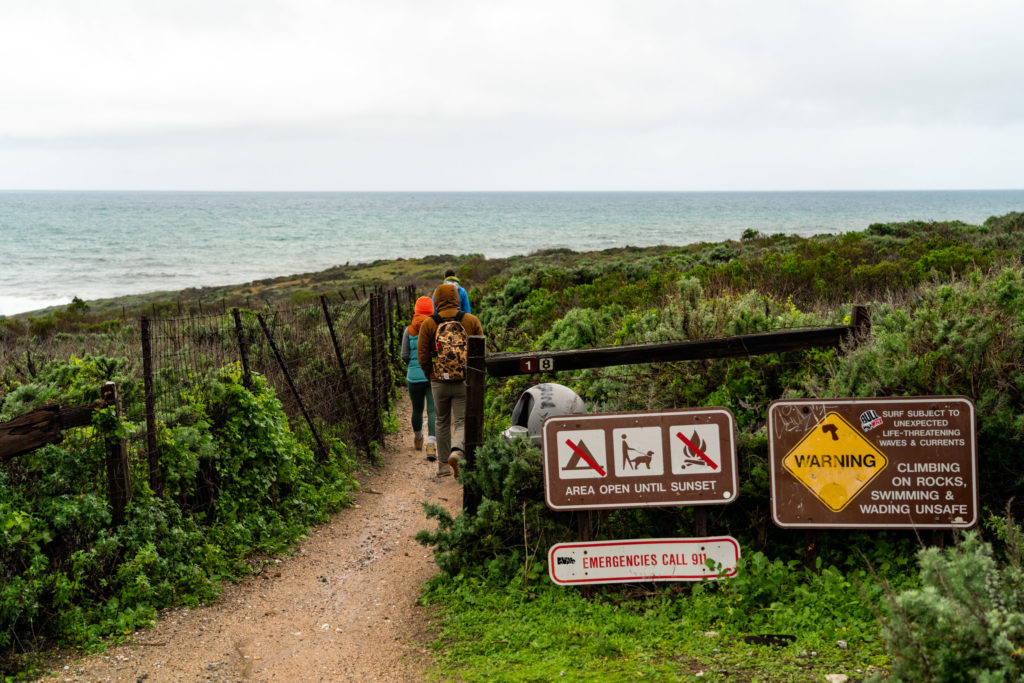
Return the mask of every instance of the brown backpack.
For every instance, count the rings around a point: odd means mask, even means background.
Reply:
[[[468,352],[468,335],[461,321],[464,314],[460,310],[453,319],[443,319],[437,313],[431,316],[437,325],[434,342],[433,375],[444,381],[464,381],[466,377],[466,371]]]

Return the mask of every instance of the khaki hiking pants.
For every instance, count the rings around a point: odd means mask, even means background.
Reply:
[[[464,450],[465,442],[466,382],[453,382],[431,381],[431,387],[436,415],[436,433],[438,464],[438,471],[448,471],[447,460],[452,449]]]

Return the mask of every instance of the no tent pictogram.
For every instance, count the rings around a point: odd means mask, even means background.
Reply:
[[[567,439],[565,443],[574,453],[574,457],[561,469],[566,470],[585,470],[589,467],[595,471],[601,476],[606,476],[606,472],[595,460],[593,454],[581,439],[578,444],[574,444],[571,439]],[[586,465],[581,464],[582,460]]]
[[[603,430],[573,430],[560,433],[560,441],[558,445],[558,478],[563,479],[577,479],[600,478],[607,476],[607,470],[608,466],[604,435]]]

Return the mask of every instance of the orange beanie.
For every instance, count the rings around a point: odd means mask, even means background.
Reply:
[[[414,315],[408,328],[410,336],[417,336],[422,323],[426,318],[434,313],[434,305],[431,297],[422,296],[417,299],[414,309]]]
[[[416,314],[427,315],[432,315],[434,312],[434,305],[432,300],[430,297],[422,296],[417,299],[414,311]]]

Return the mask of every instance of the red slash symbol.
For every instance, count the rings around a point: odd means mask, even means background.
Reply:
[[[605,470],[593,459],[589,453],[580,448],[570,440],[568,438],[565,443],[581,458],[602,477],[606,476]]]
[[[718,466],[699,448],[688,439],[680,432],[677,432],[676,436],[686,444],[686,446],[699,456],[709,466],[713,469],[717,470]]]

